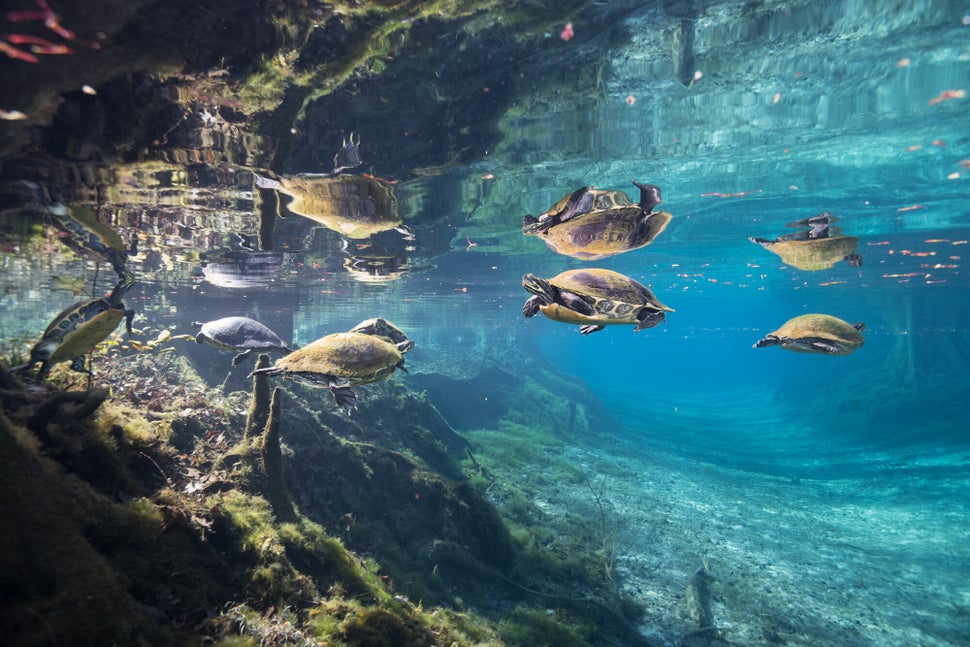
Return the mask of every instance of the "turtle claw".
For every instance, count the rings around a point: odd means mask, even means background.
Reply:
[[[591,324],[580,326],[580,333],[583,335],[588,335],[601,330],[602,330],[606,327],[602,325]]]

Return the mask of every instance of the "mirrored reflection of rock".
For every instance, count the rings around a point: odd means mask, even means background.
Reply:
[[[566,196],[538,218],[530,215],[524,217],[522,230],[524,235],[534,235],[543,240],[550,249],[560,254],[583,260],[598,260],[644,247],[652,243],[664,230],[672,218],[672,214],[653,210],[661,201],[659,186],[633,182],[640,191],[639,203],[634,204],[623,191],[600,190],[584,187]]]
[[[843,235],[841,228],[833,226],[838,217],[826,212],[819,215],[785,224],[788,228],[800,228],[800,231],[780,236],[772,240],[758,237],[749,238],[750,241],[758,244],[780,257],[784,263],[801,270],[810,271],[824,270],[832,267],[839,262],[844,261],[854,268],[862,265],[862,257],[855,251],[858,244],[858,237]]]

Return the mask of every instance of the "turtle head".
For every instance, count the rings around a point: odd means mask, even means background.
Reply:
[[[522,287],[540,299],[542,305],[549,305],[555,301],[556,295],[556,289],[550,285],[549,282],[532,274],[525,274],[522,279]]]
[[[753,344],[753,348],[770,347],[768,346],[783,345],[783,339],[773,334],[770,334]]]
[[[119,280],[107,298],[113,307],[121,303],[122,299],[129,289],[134,285],[135,281],[134,274],[127,270],[123,269],[119,271]]]

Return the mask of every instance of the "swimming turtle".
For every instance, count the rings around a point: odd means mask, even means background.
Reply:
[[[647,287],[624,275],[608,269],[578,269],[566,271],[548,280],[529,274],[523,275],[522,284],[525,289],[534,295],[525,302],[521,312],[528,318],[540,312],[550,319],[563,322],[580,324],[580,332],[585,335],[601,330],[607,325],[632,324],[635,332],[658,325],[672,309],[661,303]]]
[[[632,203],[623,191],[605,191],[584,187],[568,195],[538,218],[528,215],[523,218],[523,234],[539,236],[555,252],[583,260],[597,260],[640,248],[650,244],[666,228],[673,216],[669,213],[653,210],[661,201],[659,186],[633,181],[634,185],[640,190],[639,204]]]
[[[848,355],[863,345],[864,341],[861,331],[865,329],[865,323],[850,324],[836,317],[825,314],[805,314],[789,320],[782,327],[755,343],[754,348],[779,345],[783,348],[795,352],[828,354],[833,355]]]
[[[861,256],[855,252],[859,238],[842,235],[841,229],[832,225],[838,218],[826,212],[816,216],[786,224],[790,227],[806,227],[803,231],[778,237],[773,240],[757,237],[748,238],[751,242],[756,243],[780,257],[784,263],[801,270],[812,271],[827,269],[844,260],[852,267],[862,266]]]
[[[314,388],[327,388],[333,396],[338,406],[349,410],[355,407],[357,397],[352,387],[357,385],[375,382],[388,378],[398,369],[406,372],[403,363],[403,354],[413,347],[413,342],[386,320],[378,319],[363,322],[352,331],[329,334],[276,361],[273,366],[255,370],[252,374],[280,375]],[[395,343],[389,340],[399,336],[403,340]]]
[[[236,366],[254,351],[277,351],[288,354],[294,351],[280,337],[262,323],[250,318],[238,316],[231,316],[203,323],[195,321],[190,324],[200,330],[194,339],[199,344],[206,342],[217,348],[228,350],[243,351],[233,358],[231,366]]]
[[[31,350],[29,360],[26,364],[16,367],[15,371],[26,371],[41,362],[41,367],[37,375],[37,380],[43,380],[53,365],[63,361],[71,360],[71,369],[86,373],[84,356],[113,332],[121,320],[125,318],[127,333],[131,336],[134,311],[126,308],[121,299],[134,283],[134,276],[127,272],[118,282],[108,296],[83,300],[70,306],[57,315]]]

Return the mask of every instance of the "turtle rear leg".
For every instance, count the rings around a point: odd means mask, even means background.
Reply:
[[[648,213],[652,211],[654,207],[662,201],[661,196],[661,191],[658,185],[650,184],[644,184],[635,180],[631,183],[640,190],[640,195],[639,206],[644,213]]]
[[[124,311],[125,325],[126,331],[130,339],[132,332],[132,322],[135,314],[134,310],[129,308]]]
[[[356,407],[357,398],[356,394],[352,388],[348,386],[342,386],[332,383],[327,387],[339,407],[343,408],[348,413]]]
[[[588,335],[593,333],[604,329],[606,327],[604,325],[594,324],[589,324],[580,326],[580,331],[582,335]]]
[[[246,359],[253,351],[254,349],[250,348],[238,354],[233,358],[232,362],[232,366],[236,366]]]

